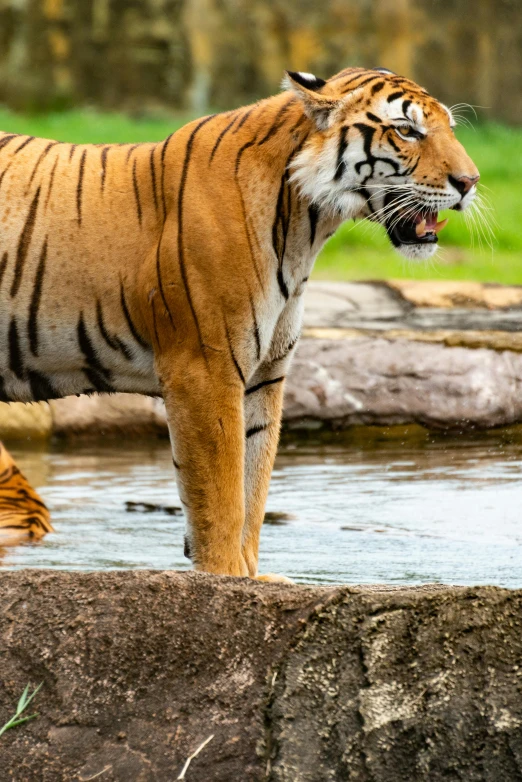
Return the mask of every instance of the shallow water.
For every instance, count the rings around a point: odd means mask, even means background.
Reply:
[[[501,435],[451,438],[421,434],[409,439],[376,436],[369,432],[353,438],[282,446],[276,463],[267,509],[292,515],[292,519],[262,527],[260,571],[281,572],[300,582],[361,584],[381,582],[403,584],[434,582],[461,584],[495,584],[508,587],[522,587],[522,442],[506,442]],[[10,447],[14,457],[50,507],[56,532],[42,542],[4,550],[0,555],[0,568],[15,569],[31,567],[76,570],[97,570],[139,568],[186,569],[191,565],[183,556],[183,518],[163,512],[127,512],[126,501],[179,506],[168,442],[160,440],[119,445],[107,442],[68,446],[56,444],[36,449]]]

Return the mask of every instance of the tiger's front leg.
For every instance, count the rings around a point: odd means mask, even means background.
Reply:
[[[269,574],[258,576],[259,540],[264,517],[271,475],[277,451],[282,416],[285,376],[289,366],[295,343],[292,339],[290,346],[279,359],[268,361],[260,367],[250,382],[245,392],[245,428],[246,432],[245,467],[245,524],[243,532],[243,553],[248,569],[249,575],[259,580],[291,583],[290,579],[280,575]]]
[[[248,576],[248,569],[241,549],[242,533],[245,515],[244,488],[244,423],[243,408],[244,386],[237,382],[234,368],[215,360],[209,368],[201,356],[183,354],[175,356],[159,356],[157,363],[165,400],[179,489],[188,523],[190,555],[196,569],[217,574],[236,576]]]
[[[270,480],[278,444],[282,411],[284,387],[284,377],[279,375],[271,376],[270,372],[258,372],[245,393],[245,524],[243,532],[243,554],[251,577],[257,577],[260,532],[263,523]]]

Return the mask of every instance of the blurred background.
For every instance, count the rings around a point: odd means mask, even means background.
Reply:
[[[522,174],[522,3],[511,0],[291,0],[39,0],[0,0],[0,128],[75,142],[119,142],[161,139],[192,117],[249,103],[278,91],[284,69],[306,70],[327,78],[348,65],[383,66],[414,79],[448,105],[471,104],[457,108],[461,123],[458,134],[482,172],[482,191],[492,207],[489,213],[492,232],[480,224],[468,227],[462,217],[452,213],[436,260],[428,265],[409,263],[394,254],[381,228],[369,224],[345,225],[323,250],[315,271],[316,279],[350,279],[396,277],[424,279],[465,279],[513,284],[522,284],[522,243],[516,189]]]

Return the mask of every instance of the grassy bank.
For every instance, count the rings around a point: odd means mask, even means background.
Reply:
[[[351,279],[397,277],[408,277],[420,279],[466,279],[522,285],[522,234],[518,207],[520,182],[522,178],[522,130],[487,124],[474,129],[460,128],[457,134],[479,167],[482,177],[482,187],[493,208],[494,236],[491,247],[476,233],[471,235],[462,216],[449,211],[450,222],[442,234],[439,253],[429,265],[406,262],[392,250],[382,228],[365,222],[345,224],[327,244],[318,260],[314,274],[317,279]],[[86,111],[75,111],[39,116],[21,116],[0,109],[0,125],[1,129],[80,143],[122,142],[160,140],[187,121],[189,117],[153,119],[134,119],[120,115]]]

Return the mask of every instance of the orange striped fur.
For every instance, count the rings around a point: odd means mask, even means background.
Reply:
[[[37,493],[30,485],[18,468],[6,448],[0,442],[0,547],[18,544],[27,540],[37,540],[53,530],[50,520],[50,515],[45,505]]]
[[[187,546],[196,568],[216,573],[256,577],[260,529],[279,433],[285,376],[299,336],[305,286],[318,251],[343,220],[364,217],[382,222],[398,250],[409,257],[428,257],[436,247],[437,208],[465,208],[473,197],[478,172],[451,131],[451,113],[415,83],[381,70],[348,69],[326,82],[308,74],[288,74],[287,91],[249,107],[196,120],[159,144],[75,145],[5,133],[0,139],[0,399],[28,401],[115,390],[163,396],[167,408],[176,473],[187,518]]]

